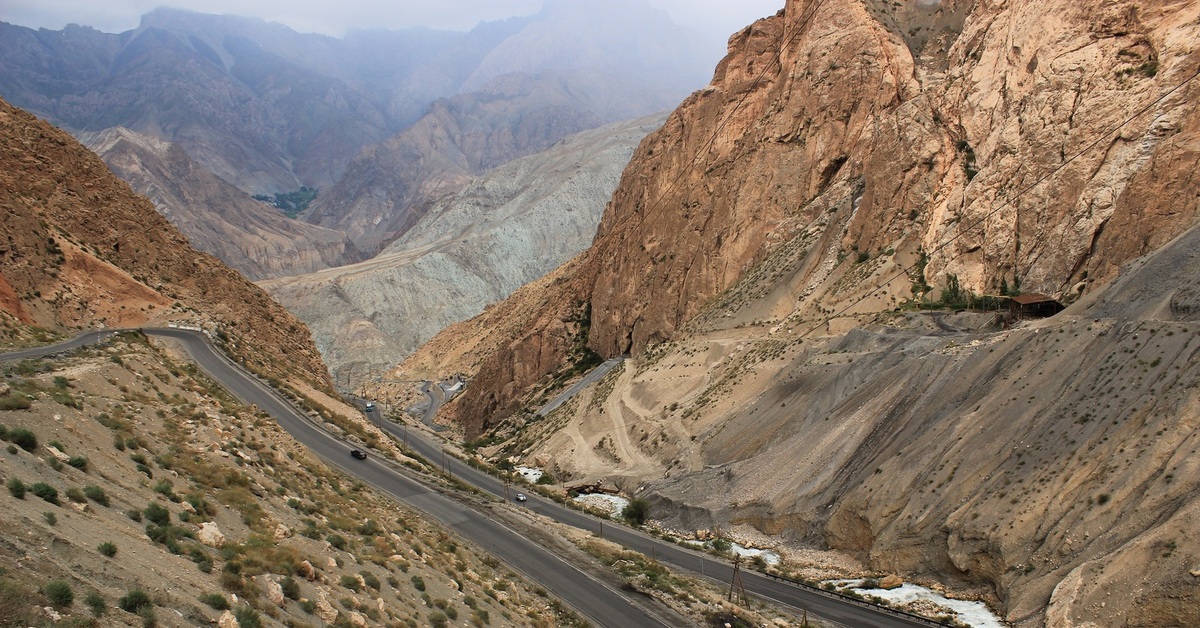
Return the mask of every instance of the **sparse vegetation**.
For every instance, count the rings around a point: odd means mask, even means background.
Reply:
[[[94,617],[98,618],[104,615],[107,610],[107,603],[103,596],[98,591],[91,591],[84,597],[84,603],[89,609]]]
[[[225,595],[218,593],[209,593],[200,595],[199,601],[216,610],[229,610],[231,607],[228,600]]]
[[[56,505],[60,504],[57,489],[47,483],[40,482],[30,485],[29,489],[34,495],[49,503]]]
[[[97,548],[98,551],[105,556],[111,558],[117,554],[117,546],[110,541],[104,541]]]
[[[18,478],[12,477],[7,481],[6,485],[10,493],[10,495],[18,499],[24,499],[28,488],[26,484]]]
[[[638,526],[644,525],[649,518],[650,504],[647,499],[640,497],[633,497],[625,507],[622,513],[622,517],[628,522],[633,525]]]
[[[110,505],[109,499],[106,493],[101,487],[94,485],[86,485],[82,490],[84,495],[89,499],[102,506],[106,507]]]
[[[38,445],[38,441],[36,435],[30,430],[23,428],[17,428],[10,431],[8,435],[8,440],[17,446],[31,453],[37,449]]]
[[[66,581],[56,580],[47,583],[43,588],[43,592],[54,607],[61,609],[69,607],[74,603],[74,592],[71,586]]]
[[[117,606],[126,612],[138,614],[144,608],[152,607],[153,605],[149,595],[139,589],[135,589],[128,592],[118,600]]]

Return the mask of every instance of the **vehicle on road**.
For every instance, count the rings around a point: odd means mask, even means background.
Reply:
[[[354,458],[359,460],[363,460],[367,458],[367,454],[364,451],[357,449],[350,450],[350,455]]]
[[[367,402],[365,405],[365,411],[368,413],[372,412],[375,410],[376,406],[374,402]]]
[[[523,493],[517,493],[514,499],[518,502],[526,502],[527,498],[525,494]]]

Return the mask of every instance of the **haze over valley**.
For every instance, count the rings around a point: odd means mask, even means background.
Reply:
[[[0,10],[0,329],[7,353],[0,390],[0,477],[8,489],[0,563],[0,613],[28,625],[615,625],[929,625],[1065,627],[1200,625],[1200,463],[1196,451],[1200,180],[1200,0],[913,0],[779,0],[783,7],[746,4],[718,38],[712,32],[734,9],[661,0],[463,3],[418,17],[407,3],[369,19],[354,0],[336,18],[304,3],[263,3],[259,17],[159,7],[133,20],[122,2],[93,27],[24,1]]]

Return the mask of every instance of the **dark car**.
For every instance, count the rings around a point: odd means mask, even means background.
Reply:
[[[359,460],[363,460],[367,458],[367,454],[364,451],[357,449],[350,450],[350,455],[354,458]]]
[[[374,402],[367,402],[365,405],[365,411],[368,413],[372,412],[375,410],[376,406]]]

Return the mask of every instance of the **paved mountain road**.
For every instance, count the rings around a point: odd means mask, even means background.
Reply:
[[[321,429],[267,386],[216,351],[201,332],[174,328],[146,328],[143,333],[177,339],[200,367],[237,397],[269,413],[292,436],[334,466],[424,512],[480,546],[490,548],[496,556],[548,589],[595,624],[622,628],[665,625],[611,590],[525,537],[489,518],[486,514],[432,490],[373,457],[365,461],[353,461],[348,455],[348,446]],[[741,571],[746,592],[846,626],[869,628],[935,626],[939,624],[771,578],[753,571]],[[730,582],[733,567],[727,562],[568,508],[531,494],[524,507],[561,523],[592,532],[672,566],[722,582]],[[505,483],[450,456],[443,456],[443,445],[416,428],[407,432],[408,445],[435,465],[444,462],[453,476],[496,496],[505,497]],[[45,356],[93,343],[111,334],[112,330],[88,333],[58,345],[0,355],[0,360]],[[405,427],[380,418],[377,407],[370,418],[396,436],[404,438]],[[441,400],[432,394],[426,419],[435,415]]]
[[[734,570],[730,563],[609,521],[603,520],[564,506],[535,494],[527,493],[527,500],[524,506],[557,522],[599,534],[609,540],[678,568],[725,583],[731,582]],[[749,570],[741,570],[742,580],[747,592],[837,623],[855,628],[937,626],[942,624],[904,614],[897,614],[877,606],[858,602],[817,590],[804,588]],[[484,491],[504,498],[520,489],[505,490],[505,482],[470,466],[455,457],[443,454],[443,445],[432,436],[417,429],[408,430],[403,426],[381,418],[377,406],[370,416],[373,422],[406,441],[411,448],[434,464],[444,464],[453,476]],[[422,420],[430,424],[442,401],[425,389],[431,403]],[[608,361],[596,369],[604,372],[588,381],[597,381],[624,358]]]
[[[347,445],[316,426],[302,413],[285,401],[272,389],[251,376],[214,349],[202,333],[178,328],[141,329],[147,335],[171,338],[178,341],[202,369],[244,402],[254,404],[269,414],[294,438],[330,464],[423,512],[477,545],[489,549],[496,556],[561,599],[594,624],[616,628],[666,625],[633,604],[622,595],[577,569],[546,549],[480,512],[405,476],[377,457],[358,462],[349,457]],[[0,355],[0,361],[48,356],[100,341],[114,331],[89,333],[58,345]]]

